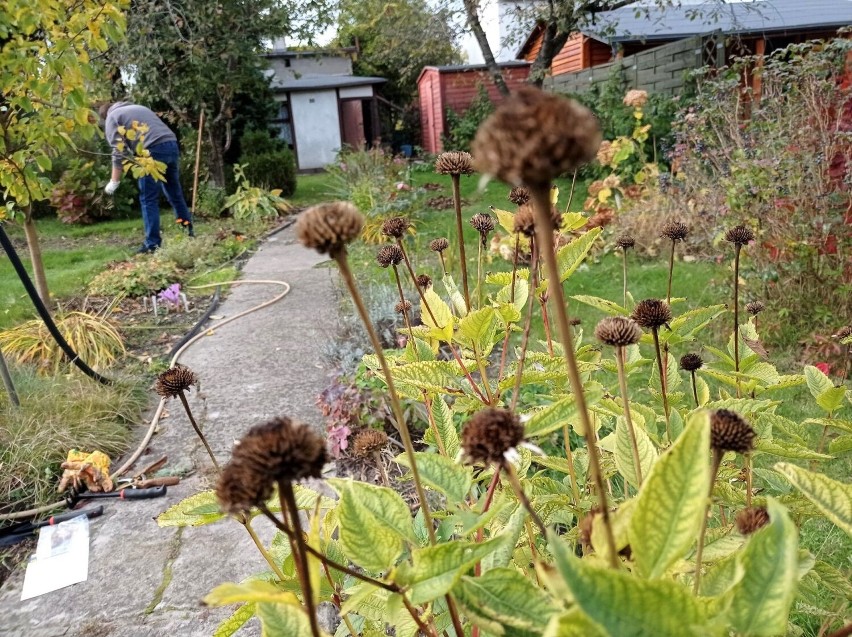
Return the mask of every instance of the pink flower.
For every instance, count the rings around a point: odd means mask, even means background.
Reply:
[[[351,429],[345,425],[334,425],[327,428],[327,437],[330,445],[330,449],[333,457],[338,458],[341,454],[348,446],[348,439],[351,433]]]
[[[399,191],[410,191],[411,187],[407,184],[403,182],[397,182],[396,185],[396,189]]]
[[[829,375],[830,369],[828,363],[824,362],[819,362],[814,364],[814,366],[827,376]]]

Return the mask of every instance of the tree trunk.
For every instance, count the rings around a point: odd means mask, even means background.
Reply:
[[[34,220],[32,218],[30,209],[25,216],[24,228],[32,265],[34,282],[39,295],[46,308],[50,311],[50,301],[48,288],[41,250]]]
[[[507,97],[510,93],[509,89],[505,82],[499,65],[496,61],[478,16],[477,0],[464,0],[465,11],[468,25],[472,32],[482,53],[487,68],[497,88],[502,95]]]
[[[529,81],[532,84],[540,88],[546,75],[551,68],[553,60],[560,52],[571,34],[565,31],[559,31],[555,24],[551,23],[545,26],[543,33],[542,45],[530,70]]]
[[[224,150],[224,139],[225,133],[224,128],[219,122],[208,127],[208,140],[210,144],[210,153],[208,166],[210,177],[214,185],[224,188],[226,186],[225,173]]]

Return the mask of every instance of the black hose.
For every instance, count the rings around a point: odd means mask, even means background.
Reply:
[[[167,360],[171,361],[174,356],[183,346],[187,342],[196,335],[202,326],[210,317],[217,307],[220,301],[220,287],[216,287],[214,295],[212,300],[210,306],[204,314],[196,323],[191,330],[184,335],[174,346],[168,354]]]
[[[25,288],[39,315],[50,333],[70,362],[77,366],[81,371],[91,378],[105,385],[112,385],[114,381],[101,375],[93,370],[84,362],[80,360],[79,356],[71,347],[57,328],[51,316],[41,299],[2,225],[0,223],[0,243],[8,256],[14,268]]]

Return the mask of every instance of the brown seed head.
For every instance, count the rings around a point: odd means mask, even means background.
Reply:
[[[570,326],[578,326],[582,323],[581,319],[577,318],[569,318],[568,322]]]
[[[631,236],[626,234],[618,237],[615,242],[616,246],[626,251],[628,249],[635,247],[635,239]]]
[[[847,338],[852,335],[852,325],[848,326],[845,326],[839,329],[836,333],[832,335],[832,338],[840,340],[843,340]]]
[[[418,287],[424,290],[428,289],[432,284],[432,278],[427,274],[418,274],[416,278],[416,283]]]
[[[746,536],[752,534],[759,529],[769,523],[770,519],[766,507],[747,507],[736,514],[735,522],[738,530],[741,534]]]
[[[403,314],[404,312],[408,312],[412,309],[412,305],[410,301],[406,300],[398,302],[395,306],[395,312],[399,314]]]
[[[449,247],[449,241],[445,238],[442,237],[432,240],[429,245],[430,250],[441,253]]]
[[[376,257],[377,262],[381,267],[386,268],[392,265],[395,266],[401,263],[404,257],[403,253],[400,247],[396,245],[386,245],[379,250]]]
[[[693,353],[688,353],[681,357],[679,363],[681,369],[691,372],[700,369],[703,365],[703,360],[700,355]]]
[[[528,203],[530,196],[529,190],[524,186],[515,186],[510,191],[508,195],[509,200],[519,206]]]
[[[383,223],[381,231],[383,235],[398,239],[403,237],[411,224],[407,218],[403,217],[394,217],[387,220]]]
[[[743,225],[738,225],[728,230],[725,235],[725,240],[740,246],[745,245],[755,239],[754,232],[749,228]]]
[[[461,151],[449,151],[441,154],[437,157],[435,167],[436,172],[440,174],[459,175],[468,175],[474,173],[473,162],[473,158],[469,153]]]
[[[483,213],[476,213],[470,220],[470,224],[482,235],[486,235],[495,229],[495,222],[494,218],[487,214]]]
[[[674,242],[685,240],[689,232],[689,228],[684,223],[675,221],[666,224],[661,231],[661,236],[669,239]]]
[[[765,304],[759,301],[753,301],[746,304],[745,308],[751,315],[755,316],[765,310]]]
[[[633,320],[645,329],[655,329],[667,324],[672,318],[671,310],[668,304],[662,300],[654,299],[646,299],[638,303],[635,307],[632,316]]]
[[[300,217],[296,227],[297,238],[306,247],[314,249],[321,253],[334,253],[359,236],[364,224],[363,216],[352,203],[340,201],[315,205],[304,212]]]
[[[155,391],[164,398],[170,398],[177,397],[182,391],[189,391],[191,386],[197,383],[197,377],[191,369],[180,364],[176,364],[175,366],[158,375],[155,386]]]
[[[737,413],[729,410],[721,409],[711,413],[711,447],[715,450],[724,452],[729,451],[744,454],[749,453],[754,447],[755,432],[747,422]]]
[[[524,439],[524,428],[515,414],[508,410],[492,408],[486,408],[476,413],[467,424],[462,433],[462,444],[466,457],[472,462],[493,463],[501,465],[505,462],[505,453],[520,444]]]
[[[642,335],[642,331],[638,324],[633,320],[629,318],[621,316],[603,318],[597,325],[595,329],[595,334],[596,338],[605,344],[617,347],[622,347],[638,343]]]
[[[286,417],[279,417],[251,428],[243,437],[235,448],[230,461],[223,471],[217,487],[217,496],[224,510],[233,513],[245,512],[267,500],[277,482],[291,482],[310,477],[321,478],[321,471],[328,459],[324,439],[309,426],[295,423]]]
[[[514,232],[522,234],[529,237],[534,236],[535,232],[535,215],[532,206],[528,204],[524,204],[520,206],[513,219],[513,224]]]
[[[502,103],[497,109],[480,127],[472,145],[475,166],[482,172],[492,175],[512,185],[544,186],[560,175],[574,170],[593,159],[601,142],[601,134],[598,121],[590,110],[572,100],[531,87],[525,87],[518,90]]]
[[[592,544],[591,539],[595,520],[597,517],[602,515],[602,509],[594,505],[580,520],[577,525],[578,531],[578,539],[584,548],[590,548]]]
[[[388,437],[384,432],[374,429],[365,429],[355,434],[353,442],[353,453],[356,457],[363,458],[371,455],[375,452],[380,451],[387,445]]]

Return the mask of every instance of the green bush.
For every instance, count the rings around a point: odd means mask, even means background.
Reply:
[[[449,134],[444,136],[442,142],[445,149],[470,152],[470,145],[480,125],[494,110],[494,106],[484,86],[479,83],[477,95],[466,110],[461,115],[449,108],[446,115]]]
[[[282,196],[287,197],[292,195],[296,188],[296,170],[295,157],[283,141],[271,137],[269,133],[262,131],[250,130],[245,133],[241,140],[242,151],[239,160],[250,183],[270,189],[280,189]]]
[[[204,218],[217,218],[221,216],[226,197],[226,189],[218,186],[210,182],[204,182],[199,184],[194,213],[196,216]]]
[[[177,266],[171,261],[162,258],[158,255],[142,255],[132,260],[113,264],[110,268],[99,274],[92,280],[87,289],[88,294],[108,296],[116,296],[120,294],[136,297],[153,294],[167,287],[171,284],[179,281],[179,272]]]

